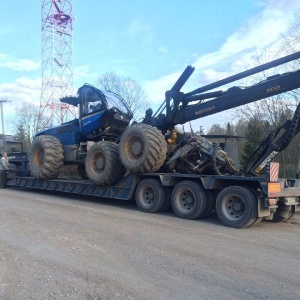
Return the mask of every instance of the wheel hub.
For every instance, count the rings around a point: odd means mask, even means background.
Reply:
[[[155,197],[154,192],[152,188],[146,188],[144,191],[143,195],[144,205],[151,205]]]
[[[42,165],[44,161],[44,154],[42,151],[39,155],[39,162],[38,160],[40,166],[41,165]]]
[[[193,202],[193,198],[190,196],[189,195],[186,199],[186,201],[188,204],[192,204]]]
[[[238,212],[241,211],[242,208],[241,203],[238,202],[233,204],[233,209]]]
[[[191,210],[194,206],[194,198],[191,192],[187,191],[183,192],[180,198],[179,205],[180,209],[185,212],[187,212]]]
[[[143,146],[141,142],[141,141],[138,140],[133,143],[131,148],[133,155],[138,156],[140,156],[142,154],[143,150]]]
[[[38,166],[39,167],[43,164],[44,160],[44,152],[42,148],[41,148],[37,150],[34,154],[33,158],[34,164]]]
[[[244,203],[242,199],[236,196],[231,196],[233,197],[229,197],[225,205],[225,210],[228,218],[232,220],[236,220],[242,217],[243,213],[244,213],[245,209]]]
[[[105,165],[105,161],[103,156],[101,156],[97,158],[96,162],[96,166],[97,170],[104,170]]]

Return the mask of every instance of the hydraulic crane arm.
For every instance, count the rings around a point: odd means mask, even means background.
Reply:
[[[188,66],[171,89],[165,93],[165,100],[156,113],[152,117],[152,109],[147,110],[145,119],[142,122],[156,127],[164,133],[172,129],[177,125],[234,108],[299,88],[300,88],[300,70],[282,74],[273,75],[262,81],[246,87],[234,86],[227,89],[216,91],[217,88],[241,79],[300,58],[300,51],[229,77],[199,88],[186,94],[180,91],[183,86],[195,70],[192,66]],[[179,145],[173,156],[168,158],[166,165],[171,170],[180,170],[184,172],[201,173],[211,172],[215,174],[221,174],[226,173],[230,174],[239,172],[234,167],[229,158],[215,144],[214,146],[201,137],[192,137]],[[286,148],[293,138],[300,130],[299,115],[300,117],[300,105],[299,105],[292,120],[286,121],[284,125],[280,127],[271,133],[266,140],[261,143],[254,152],[243,172],[247,175],[257,176],[268,162],[280,152]]]
[[[181,124],[200,118],[227,110],[233,108],[276,95],[299,88],[300,86],[300,69],[297,72],[287,73],[280,75],[273,76],[259,83],[252,86],[241,88],[243,87],[233,87],[224,92],[220,91],[206,94],[201,94],[184,98],[182,106],[178,108],[171,121],[172,125]],[[201,101],[206,97],[210,97],[216,95],[217,97],[207,101],[192,105],[184,106],[184,101]]]
[[[263,169],[277,154],[285,149],[290,143],[300,130],[300,103],[299,103],[292,119],[287,121],[281,126],[280,126],[270,133],[265,140],[262,141],[257,147],[252,154],[244,169],[244,175],[258,175]]]
[[[144,122],[155,126],[164,132],[172,128],[178,124],[183,124],[190,121],[220,112],[256,101],[292,90],[300,87],[300,70],[295,72],[280,74],[269,77],[265,80],[256,84],[246,87],[242,87],[234,86],[225,91],[210,91],[219,87],[235,81],[255,74],[300,58],[300,51],[270,62],[240,73],[210,84],[197,89],[191,92],[184,94],[180,90],[194,71],[193,67],[189,66],[186,68],[172,88],[165,93],[165,100],[156,113],[152,116],[147,117]]]

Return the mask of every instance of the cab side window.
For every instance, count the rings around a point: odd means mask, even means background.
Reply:
[[[91,89],[85,89],[82,96],[83,104],[82,102],[83,115],[91,114],[95,112],[101,111],[101,110],[105,109],[105,105],[103,101],[96,92]]]

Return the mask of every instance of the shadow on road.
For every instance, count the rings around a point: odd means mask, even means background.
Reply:
[[[8,188],[23,193],[29,194],[33,192],[37,195],[44,195],[48,197],[51,197],[53,201],[66,201],[71,202],[69,201],[80,203],[87,203],[110,207],[119,208],[131,211],[135,211],[139,212],[140,211],[137,206],[134,200],[123,200],[108,198],[102,198],[93,196],[76,194],[45,190],[37,189],[30,189],[19,187]],[[215,212],[213,212],[209,218],[193,220],[193,222],[204,222],[210,224],[218,225],[222,226]],[[177,217],[172,210],[165,212],[160,212],[157,214],[164,216],[173,217]]]

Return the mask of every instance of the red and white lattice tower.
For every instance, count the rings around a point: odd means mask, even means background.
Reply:
[[[73,119],[76,113],[74,107],[64,103],[60,102],[60,98],[74,94],[73,88],[72,49],[72,24],[73,20],[72,11],[72,0],[42,0],[42,83],[40,109],[40,115],[48,120],[47,125],[52,126],[67,121],[71,116]]]

